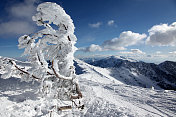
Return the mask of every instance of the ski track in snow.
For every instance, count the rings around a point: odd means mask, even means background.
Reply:
[[[149,88],[142,88],[137,86],[133,86],[127,85],[116,79],[110,76],[108,69],[101,68],[92,66],[83,62],[79,60],[76,60],[78,64],[82,69],[83,73],[77,76],[79,80],[80,88],[82,91],[84,97],[82,101],[86,108],[79,113],[75,112],[74,116],[88,117],[172,117],[176,116],[176,92],[174,91],[157,90],[153,90]],[[28,83],[24,82],[20,82],[20,79],[16,78],[4,79],[0,78],[0,117],[49,117],[48,111],[43,110],[40,116],[36,116],[37,112],[36,107],[41,104],[42,100],[40,95],[38,94],[39,84],[35,82],[34,83],[30,82]],[[53,117],[58,117],[57,113],[53,113]],[[68,114],[64,116],[72,116],[74,115],[68,113]]]

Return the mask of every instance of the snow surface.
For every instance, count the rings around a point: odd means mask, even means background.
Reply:
[[[107,69],[93,66],[86,63],[77,59],[76,60],[76,66],[80,71],[79,75],[76,76],[79,80],[80,88],[84,96],[82,102],[85,106],[85,109],[81,111],[67,112],[60,112],[60,115],[68,117],[72,116],[89,117],[150,117],[172,117],[176,116],[176,92],[171,90],[157,90],[150,88],[143,88],[136,86],[127,85],[109,75],[109,70]],[[39,83],[35,82],[21,82],[19,78],[14,77],[9,79],[4,79],[0,78],[0,117],[49,117],[51,113],[52,117],[61,117],[55,112],[48,112],[45,102],[42,97],[38,91],[39,87]],[[1,73],[2,71],[4,69],[0,69]]]

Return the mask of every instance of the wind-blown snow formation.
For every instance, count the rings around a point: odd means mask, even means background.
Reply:
[[[18,77],[25,81],[31,81],[35,80],[39,82],[41,86],[37,89],[40,89],[38,93],[42,95],[44,102],[40,102],[41,104],[44,103],[46,104],[47,108],[40,106],[40,108],[45,108],[50,114],[50,111],[60,111],[68,109],[80,109],[80,110],[84,108],[84,106],[81,102],[82,94],[79,89],[79,86],[77,80],[73,63],[74,56],[73,56],[76,49],[74,45],[77,39],[73,32],[75,28],[72,20],[70,16],[65,12],[63,8],[55,3],[45,2],[38,5],[37,9],[38,13],[37,13],[31,18],[35,21],[38,26],[42,26],[43,29],[33,34],[21,36],[18,41],[19,43],[18,48],[23,49],[24,47],[24,51],[23,55],[27,56],[28,62],[30,63],[30,67],[26,66],[21,66],[11,59],[6,58],[2,59],[0,64],[4,69],[4,74],[0,77],[5,78],[9,78],[13,76]],[[38,111],[41,113],[41,109]]]

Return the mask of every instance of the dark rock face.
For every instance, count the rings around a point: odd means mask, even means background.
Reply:
[[[113,56],[110,57],[95,61],[89,61],[89,64],[100,67],[105,68],[112,68],[119,69],[123,67],[124,68],[129,70],[134,69],[136,73],[142,75],[155,82],[156,82],[157,85],[164,89],[171,90],[176,90],[176,62],[168,61],[166,61],[158,65],[153,63],[147,63],[140,61],[131,61],[119,58],[117,58]]]
[[[159,65],[160,68],[164,71],[165,71],[174,76],[176,76],[176,62],[168,61],[166,61],[160,64]],[[176,80],[176,79],[175,78],[175,80]]]
[[[76,75],[79,75],[84,73],[83,69],[80,67],[76,61],[74,61],[75,71]]]

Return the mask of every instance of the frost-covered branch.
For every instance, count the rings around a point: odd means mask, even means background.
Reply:
[[[59,76],[56,71],[54,65],[54,59],[52,62],[52,69],[56,77],[59,78]]]
[[[79,88],[78,82],[75,73],[75,69],[73,64],[74,54],[76,50],[75,44],[77,40],[76,36],[74,34],[74,30],[75,28],[72,20],[69,15],[67,15],[63,8],[55,3],[47,2],[40,4],[37,8],[38,13],[31,18],[35,21],[38,26],[42,26],[44,29],[40,30],[33,34],[21,36],[18,41],[19,43],[18,47],[20,49],[24,48],[24,54],[28,59],[31,64],[31,68],[26,71],[22,69],[18,66],[12,61],[10,61],[12,70],[9,72],[8,76],[12,75],[16,68],[19,72],[26,74],[23,79],[31,77],[38,80],[41,84],[41,91],[44,97],[52,100],[56,99],[58,101],[65,102],[62,104],[58,103],[53,105],[58,105],[59,109],[57,110],[63,110],[73,108],[69,106],[63,106],[67,101],[73,102],[77,109],[84,108],[79,105],[77,105],[75,100],[78,100],[83,97],[81,92]]]
[[[76,87],[76,93],[79,95],[75,96],[71,96],[71,99],[78,99],[82,98],[82,94],[77,83],[75,83]]]
[[[23,73],[24,73],[30,76],[30,74],[26,71],[25,71],[20,68],[11,60],[8,61],[13,65],[14,65],[15,68]],[[38,80],[41,79],[33,75],[31,75],[33,78]]]

